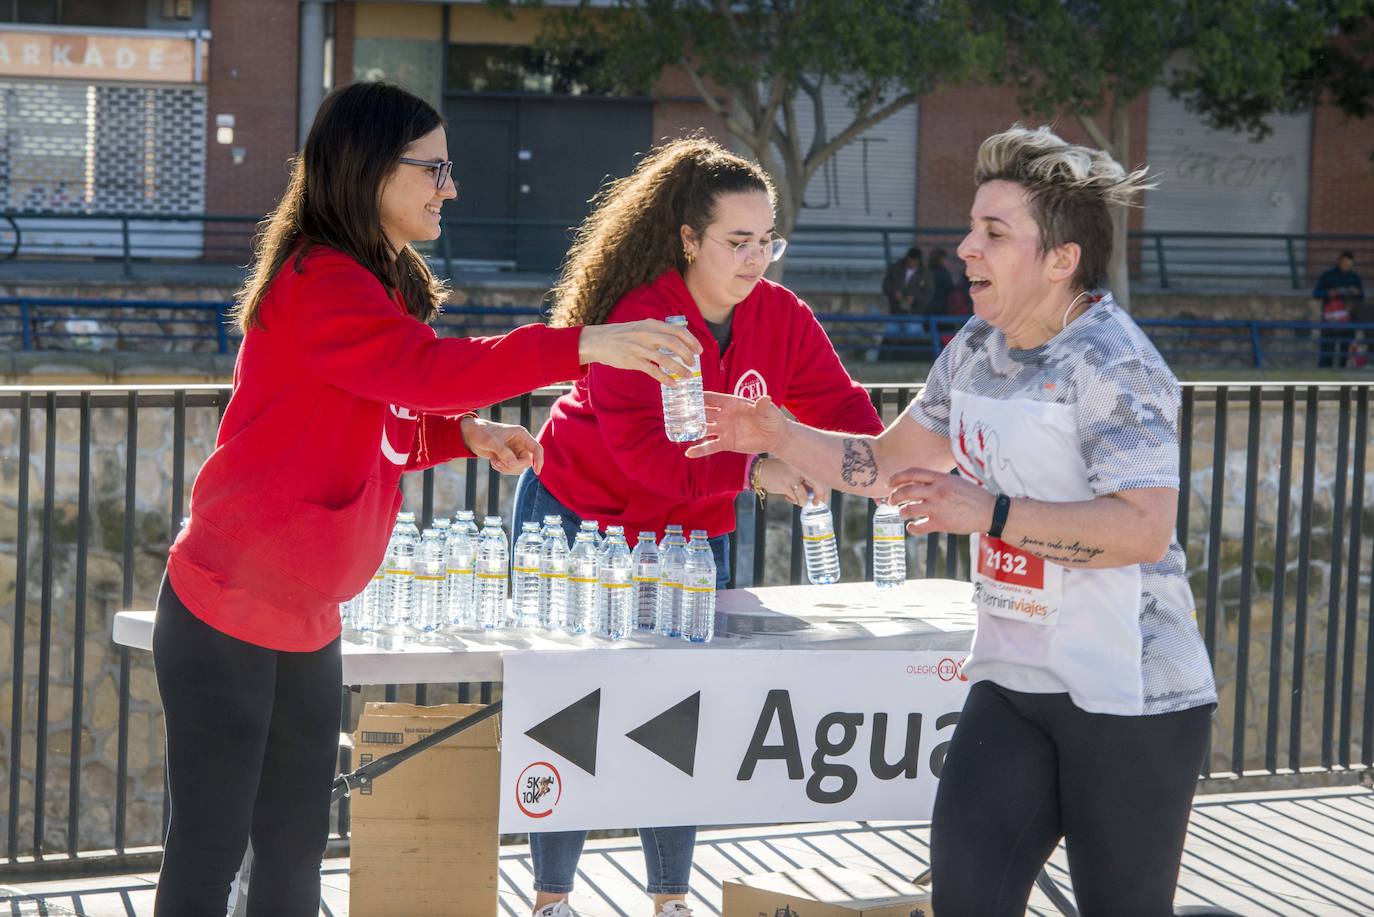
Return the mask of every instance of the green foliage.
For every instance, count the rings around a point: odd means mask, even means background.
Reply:
[[[963,0],[757,0],[729,3],[694,0],[621,0],[610,8],[583,0],[577,6],[550,8],[542,45],[602,52],[606,79],[646,92],[664,68],[690,59],[700,74],[726,88],[739,90],[780,79],[792,85],[798,79],[844,79],[860,92],[873,92],[883,97],[910,91],[926,92],[939,81],[964,77],[982,45],[968,40],[968,9]]]
[[[1094,116],[1108,104],[1128,103],[1157,85],[1165,86],[1214,127],[1248,131],[1258,139],[1268,134],[1267,116],[1310,108],[1325,89],[1335,90],[1346,109],[1361,115],[1367,112],[1372,78],[1366,65],[1371,48],[1368,26],[1374,0],[972,0],[981,29],[1006,49],[993,72],[993,80],[1017,87],[1022,107],[1043,115],[1065,109],[1084,116]],[[1362,35],[1366,43],[1339,40],[1341,33]]]

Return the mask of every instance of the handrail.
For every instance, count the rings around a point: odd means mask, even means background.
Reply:
[[[165,259],[243,264],[250,258],[252,239],[264,217],[257,215],[117,211],[106,213],[0,210],[0,260],[78,257],[122,262],[125,277],[133,276],[135,262]],[[1253,282],[1266,277],[1296,291],[1304,287],[1306,279],[1334,261],[1336,253],[1350,247],[1359,257],[1374,256],[1374,234],[1233,232],[1209,230],[1131,230],[1128,244],[1133,276],[1167,289],[1182,275]],[[558,269],[580,216],[513,219],[454,215],[445,216],[440,240],[420,246],[446,275],[469,264],[498,269],[550,272]],[[813,223],[793,229],[788,263],[796,268],[872,276],[897,258],[913,242],[944,245],[951,254],[951,267],[958,270],[954,252],[966,228]]]
[[[140,341],[213,343],[216,353],[229,354],[241,336],[229,322],[231,301],[87,299],[10,296],[0,298],[0,343],[18,342],[21,351],[68,350],[99,341],[128,342]],[[1351,343],[1357,331],[1367,340],[1374,339],[1374,324],[1257,319],[1135,319],[1168,360],[1190,364],[1217,365],[1241,363],[1258,369],[1277,362],[1316,363],[1337,342]],[[838,350],[867,357],[884,354],[917,360],[934,360],[947,340],[968,320],[963,316],[823,313],[816,313]],[[519,324],[540,320],[544,313],[538,307],[470,304],[445,307],[435,327],[457,334],[504,332]],[[102,312],[95,327],[66,325],[80,313]],[[1199,352],[1197,341],[1205,339],[1210,346]]]

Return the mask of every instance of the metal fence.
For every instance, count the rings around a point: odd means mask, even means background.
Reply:
[[[74,351],[233,352],[242,336],[226,320],[232,304],[224,301],[123,300],[17,296],[0,298],[0,343],[16,351],[70,350]],[[1135,319],[1171,364],[1205,368],[1317,366],[1340,349],[1343,362],[1357,332],[1363,336],[1351,362],[1365,365],[1365,342],[1374,336],[1374,324],[1325,324],[1305,321],[1166,319]],[[876,304],[871,313],[816,313],[837,350],[849,361],[932,361],[967,319],[961,316],[880,314]],[[544,320],[544,313],[533,307],[468,305],[447,307],[434,325],[446,337],[503,334],[521,323]]]
[[[252,238],[262,217],[210,214],[73,213],[0,211],[0,260],[117,262],[124,277],[133,277],[141,264],[174,263],[245,264],[250,259]],[[1341,251],[1351,250],[1361,264],[1374,258],[1374,234],[1223,233],[1202,231],[1131,231],[1128,243],[1128,260],[1133,278],[1163,288],[1194,282],[1215,282],[1252,288],[1306,289]],[[445,277],[457,271],[514,271],[552,273],[558,269],[581,217],[554,219],[488,219],[448,216],[439,240],[418,246]],[[960,270],[954,253],[966,230],[956,227],[835,225],[795,227],[788,251],[788,269],[880,281],[884,269],[914,244],[926,249],[945,248],[953,271]]]
[[[0,875],[146,867],[155,861],[166,812],[159,711],[149,656],[112,645],[111,618],[118,609],[152,608],[168,546],[186,510],[188,487],[208,454],[229,393],[225,386],[0,387],[0,572],[14,570],[11,598],[0,595],[0,664],[8,658],[8,723],[2,723],[6,844]],[[1372,558],[1362,540],[1374,517],[1367,495],[1370,383],[1330,385],[1185,385],[1180,424],[1182,477],[1176,526],[1187,553],[1201,631],[1216,668],[1222,697],[1205,777],[1249,787],[1276,778],[1352,776],[1374,765],[1374,630],[1369,629]],[[734,585],[773,585],[803,581],[799,511],[771,500],[764,510],[750,496],[737,502],[739,530],[730,547]],[[423,525],[458,508],[509,515],[515,481],[472,459],[404,479],[405,502]],[[871,502],[837,493],[832,496],[845,581],[872,576]],[[967,543],[946,535],[907,540],[910,577],[968,577]],[[491,700],[497,688],[484,686],[389,686],[346,698],[344,730],[351,729],[360,699]],[[489,416],[535,427],[560,392],[547,389],[488,409]],[[920,389],[896,385],[868,387],[874,405],[890,421]],[[347,801],[338,809],[336,846],[346,842]]]

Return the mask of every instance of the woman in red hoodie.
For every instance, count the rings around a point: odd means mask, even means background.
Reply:
[[[683,315],[700,346],[703,388],[756,399],[768,394],[798,416],[828,430],[876,434],[884,428],[868,396],[848,374],[812,311],[789,290],[761,276],[787,245],[774,231],[774,191],[763,169],[702,138],[671,142],[649,153],[630,176],[608,186],[577,234],[554,294],[553,324],[562,327],[610,327],[618,323]],[[539,438],[546,458],[542,469],[525,470],[517,489],[513,526],[556,513],[572,536],[583,518],[623,527],[631,546],[643,530],[661,534],[669,523],[707,531],[715,555],[718,589],[730,583],[728,539],[735,526],[734,497],[750,487],[802,504],[809,486],[788,464],[765,456],[722,453],[694,461],[665,436],[660,386],[643,375],[595,366],[556,402]],[[685,917],[695,827],[641,828],[650,894],[659,917]],[[569,831],[531,834],[538,917],[568,917],[567,902],[586,832]]]
[[[607,328],[557,329],[532,324],[499,338],[440,339],[428,325],[447,293],[410,243],[439,236],[441,205],[457,196],[441,118],[428,103],[394,86],[367,82],[339,90],[323,102],[280,204],[268,219],[236,314],[244,336],[216,446],[193,484],[190,521],[171,549],[154,631],[154,664],[166,718],[171,815],[155,908],[160,917],[224,917],[230,883],[250,838],[256,854],[248,913],[286,917],[319,913],[319,863],[325,846],[341,706],[340,602],[359,592],[381,561],[401,498],[399,475],[463,456],[484,456],[506,472],[541,466],[541,450],[524,428],[484,422],[464,412],[579,375],[586,364],[603,363],[662,379],[700,348],[688,335],[655,321]]]

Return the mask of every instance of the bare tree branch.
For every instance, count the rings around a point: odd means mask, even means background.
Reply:
[[[1078,120],[1095,145],[1104,150],[1110,150],[1112,145],[1109,139],[1103,132],[1091,115],[1078,114]]]
[[[861,111],[847,127],[817,153],[807,157],[807,176],[808,180],[819,164],[867,130],[918,99],[917,93],[906,93],[880,108],[870,113]],[[872,104],[870,100],[866,106],[871,109]]]

